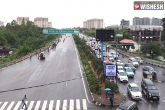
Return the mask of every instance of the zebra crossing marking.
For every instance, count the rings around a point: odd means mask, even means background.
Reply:
[[[31,110],[33,106],[34,102],[35,101],[31,101],[29,106],[28,109],[29,110]]]
[[[12,101],[8,108],[7,109],[7,110],[11,110],[11,109],[15,102],[13,101]]]
[[[19,101],[15,107],[14,110],[18,110],[19,107],[21,103],[21,101]]]
[[[70,102],[69,110],[74,110],[74,100],[71,99]]]
[[[80,100],[76,99],[76,106],[77,110],[80,110]]]
[[[63,100],[63,109],[61,110],[67,110],[67,100]]]
[[[49,106],[49,110],[53,110],[53,108],[54,100],[51,100]]]
[[[44,101],[42,108],[42,110],[46,110],[47,101]]]
[[[37,101],[37,102],[36,106],[34,110],[38,110],[40,105],[41,101]]]
[[[1,108],[0,109],[0,110],[4,110],[4,109],[6,106],[8,102],[5,102]]]
[[[87,110],[87,104],[85,99],[81,99],[83,100],[83,110]]]
[[[54,110],[59,110],[60,108],[60,100],[57,100],[56,105],[56,109]]]

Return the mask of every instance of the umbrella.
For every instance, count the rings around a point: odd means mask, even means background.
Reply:
[[[112,89],[109,88],[104,89],[108,91]]]

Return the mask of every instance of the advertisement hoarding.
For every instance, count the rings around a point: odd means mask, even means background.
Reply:
[[[112,65],[108,64],[106,65],[105,66],[105,75],[108,76],[116,76],[116,65]]]

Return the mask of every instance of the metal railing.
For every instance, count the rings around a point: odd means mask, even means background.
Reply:
[[[144,58],[142,58],[143,60],[149,63],[154,64],[165,66],[165,62],[162,62],[150,59]]]

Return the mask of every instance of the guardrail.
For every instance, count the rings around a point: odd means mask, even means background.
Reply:
[[[145,58],[142,59],[147,63],[158,66],[165,67],[165,63],[163,62],[161,62],[149,59]]]

